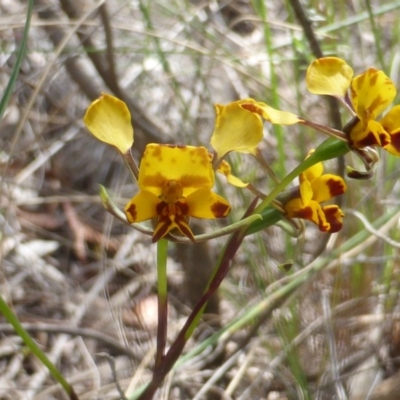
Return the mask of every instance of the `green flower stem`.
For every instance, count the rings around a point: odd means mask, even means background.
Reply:
[[[157,369],[162,363],[165,353],[167,334],[168,304],[167,274],[167,259],[168,241],[164,239],[160,239],[157,243],[157,276],[158,298],[158,318],[157,341],[157,346],[155,362],[155,369]]]
[[[275,208],[270,206],[268,206],[262,210],[260,214],[256,214],[261,216],[261,219],[258,219],[254,222],[249,225],[246,231],[246,235],[250,235],[260,231],[270,226],[274,225],[278,222],[283,218],[282,212]]]
[[[371,5],[371,1],[369,0],[365,0],[365,3],[367,10],[368,15],[375,41],[376,45],[375,47],[377,54],[378,59],[382,70],[386,70],[386,67],[382,50],[381,41],[381,36],[380,31],[377,26],[375,22],[374,12]]]
[[[18,335],[24,342],[29,349],[40,361],[49,371],[58,383],[59,382],[71,400],[78,400],[78,397],[74,391],[72,387],[66,380],[61,373],[45,354],[42,351],[26,330],[25,330],[15,314],[12,311],[2,297],[0,295],[0,311],[11,325],[12,325],[15,331]]]

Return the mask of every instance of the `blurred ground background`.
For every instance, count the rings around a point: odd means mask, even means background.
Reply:
[[[249,96],[329,125],[328,104],[320,97],[306,93],[304,79],[307,66],[314,58],[290,1],[219,1],[111,0],[104,2],[88,0],[37,0],[35,6],[28,47],[13,96],[0,125],[0,293],[41,346],[70,381],[81,399],[119,399],[116,380],[127,395],[149,379],[154,356],[156,319],[155,276],[155,249],[149,239],[106,214],[98,198],[98,184],[104,185],[122,207],[137,190],[117,153],[89,136],[81,120],[87,107],[102,91],[112,93],[127,102],[132,113],[135,132],[134,155],[138,161],[145,145],[151,141],[208,146],[214,123],[213,103],[224,103]],[[340,256],[291,295],[282,297],[272,311],[263,312],[239,329],[232,329],[169,376],[157,399],[400,399],[399,244],[398,214],[394,215],[379,235],[372,231],[365,243]],[[343,207],[347,212],[343,231],[329,239],[308,224],[304,244],[275,227],[246,239],[220,291],[209,306],[208,315],[185,351],[193,349],[213,332],[218,331],[250,305],[260,303],[276,289],[283,287],[318,257],[328,256],[336,247],[347,243],[365,224],[350,211],[357,210],[371,222],[399,208],[399,160],[384,153],[375,176],[367,181],[349,181]],[[301,2],[325,55],[336,55],[346,60],[358,74],[371,65],[384,70],[399,87],[400,1],[350,0],[308,1]],[[0,319],[0,399],[65,399],[64,394],[5,321]],[[172,246],[169,263],[170,305],[169,339],[173,339],[200,293],[223,240],[200,245]],[[266,126],[262,153],[281,178],[325,137],[301,127],[282,128]],[[26,16],[26,1],[0,0],[0,89],[5,87],[11,75]],[[243,179],[251,180],[266,192],[272,187],[249,156],[231,156],[232,166]],[[252,197],[219,181],[218,188],[234,204],[230,222],[239,219]],[[199,229],[209,231],[219,226],[219,222],[200,222]],[[290,259],[295,261],[289,272],[279,267]],[[115,361],[115,378],[104,352]],[[337,162],[329,162],[326,168],[334,172]],[[345,163],[352,165],[357,161],[348,156]]]

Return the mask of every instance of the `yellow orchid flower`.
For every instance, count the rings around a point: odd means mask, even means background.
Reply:
[[[370,68],[362,74],[357,76],[352,80],[350,89],[351,91],[351,101],[354,109],[360,121],[351,129],[349,136],[352,143],[355,147],[376,146],[386,147],[391,141],[391,136],[383,127],[381,122],[376,121],[377,116],[383,112],[392,102],[396,95],[396,88],[392,81],[382,71]]]
[[[214,174],[207,149],[203,147],[150,144],[146,147],[140,166],[138,181],[140,192],[129,201],[125,208],[126,217],[130,223],[139,222],[154,218],[158,218],[153,236],[153,242],[157,241],[166,235],[175,228],[194,242],[194,236],[188,224],[188,217],[213,219],[227,216],[230,211],[230,204],[222,197],[211,191],[214,184]]]
[[[134,134],[131,122],[131,115],[127,106],[124,102],[113,96],[103,93],[100,97],[91,103],[86,112],[84,118],[84,122],[89,131],[99,140],[113,146],[123,154],[126,154],[130,149],[134,141]]]
[[[313,61],[307,69],[306,78],[307,89],[312,93],[322,95],[329,95],[339,97],[345,97],[350,86],[351,81],[353,77],[353,71],[351,67],[347,65],[345,61],[339,58],[333,57],[324,57]]]
[[[316,94],[323,94],[335,96],[344,99],[350,88],[350,101],[353,109],[359,120],[350,130],[348,134],[349,144],[354,147],[359,148],[370,146],[378,146],[383,147],[394,154],[398,153],[400,149],[399,145],[390,147],[392,130],[387,131],[383,125],[383,120],[377,122],[377,117],[387,108],[396,96],[396,88],[390,78],[386,76],[384,72],[373,68],[369,68],[361,74],[353,78],[353,70],[342,60],[335,57],[326,57],[314,61],[309,67],[307,71],[306,82],[309,91]]]
[[[234,151],[242,153],[250,153],[254,154],[257,146],[263,138],[263,122],[261,117],[274,124],[290,125],[301,121],[298,117],[291,113],[274,109],[264,103],[255,101],[254,99],[249,98],[240,100],[225,105],[215,104],[216,115],[215,128],[211,138],[211,144],[217,154],[217,159],[221,160],[230,152]]]
[[[343,179],[339,176],[331,174],[323,174],[323,167],[322,163],[318,163],[303,172],[299,177],[300,187],[294,192],[289,200],[284,204],[284,208],[288,217],[305,219],[311,221],[317,225],[322,232],[336,232],[341,230],[343,213],[337,205],[333,205],[321,206],[322,203],[338,195],[343,194],[346,190],[346,185]]]

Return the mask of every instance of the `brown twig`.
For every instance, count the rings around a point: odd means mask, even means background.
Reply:
[[[63,202],[62,204],[66,217],[68,223],[74,235],[74,250],[77,257],[82,261],[86,261],[87,257],[86,243],[92,243],[99,244],[107,248],[114,251],[117,249],[118,245],[117,241],[111,238],[109,239],[101,232],[96,231],[93,227],[80,221],[74,208],[70,202]]]

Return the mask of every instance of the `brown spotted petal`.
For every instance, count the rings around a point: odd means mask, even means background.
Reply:
[[[382,71],[371,68],[356,77],[351,81],[351,101],[359,121],[349,132],[349,143],[352,147],[361,148],[368,146],[373,146],[384,147],[391,143],[390,135],[381,122],[377,121],[377,117],[391,104],[396,95],[396,88],[393,82]]]
[[[321,206],[317,201],[311,201],[304,207],[299,199],[293,199],[285,204],[285,209],[286,213],[289,218],[296,218],[305,219],[313,222],[318,226],[320,230],[324,232],[328,232],[330,228],[330,225],[327,220]]]
[[[324,206],[322,209],[324,213],[326,219],[330,226],[329,229],[329,233],[333,233],[337,232],[341,230],[343,224],[342,220],[344,215],[341,209],[336,205],[327,205],[329,206]]]
[[[314,180],[311,184],[313,195],[312,199],[320,203],[324,202],[336,196],[343,194],[346,190],[346,185],[343,179],[339,176],[331,174],[325,174]]]
[[[393,82],[386,76],[384,72],[373,68],[369,68],[363,73],[355,77],[351,82],[351,98],[352,104],[357,115],[361,121],[373,120],[387,108],[396,96],[396,88]]]
[[[371,120],[366,122],[360,121],[353,127],[349,133],[349,145],[356,148],[361,148],[369,146],[374,146],[383,147],[387,145],[391,142],[391,138],[389,134],[380,122],[373,120]]]
[[[130,223],[140,222],[148,220],[157,216],[157,210],[156,208],[160,201],[158,197],[152,193],[145,191],[141,191],[129,201],[125,207],[125,211],[127,218]]]
[[[205,189],[200,189],[190,195],[186,198],[186,202],[188,206],[188,213],[191,217],[212,219],[225,217],[229,214],[230,210],[230,205],[224,198],[213,192],[209,190]]]
[[[293,196],[284,204],[284,208],[288,217],[305,219],[311,221],[317,225],[322,232],[336,232],[341,228],[343,214],[337,205],[320,206],[322,203],[346,192],[346,185],[343,179],[339,176],[331,174],[323,174],[322,164],[316,168],[306,171],[299,176],[300,184],[299,190],[293,192]]]

